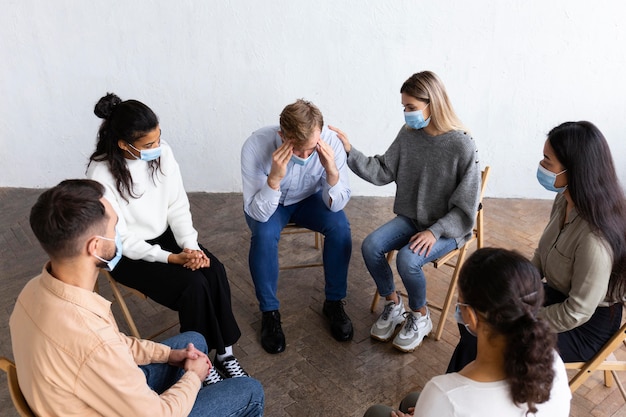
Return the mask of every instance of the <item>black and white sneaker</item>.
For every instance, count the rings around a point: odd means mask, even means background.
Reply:
[[[203,382],[204,387],[205,386],[217,383],[223,381],[223,377],[220,374],[216,368],[216,366],[213,366],[210,371],[208,376],[207,377]]]
[[[249,375],[242,367],[234,356],[228,356],[222,361],[215,360],[214,365],[221,373],[223,375],[227,378],[248,377]]]

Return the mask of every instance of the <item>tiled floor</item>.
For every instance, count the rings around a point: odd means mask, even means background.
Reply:
[[[235,348],[236,355],[251,374],[262,382],[266,390],[266,416],[315,416],[327,415],[360,416],[371,403],[396,404],[407,391],[421,388],[432,377],[444,371],[458,336],[451,314],[441,341],[428,338],[414,353],[402,354],[386,344],[370,340],[369,328],[377,315],[368,311],[375,286],[365,269],[360,250],[362,239],[377,226],[391,218],[392,198],[353,197],[346,210],[351,223],[354,242],[346,309],[355,326],[354,340],[347,343],[336,342],[329,334],[321,309],[324,298],[322,268],[281,271],[279,294],[288,348],[280,355],[267,355],[259,345],[260,317],[247,266],[249,233],[241,211],[242,198],[240,194],[218,194],[192,193],[190,197],[195,224],[200,233],[200,241],[226,265],[231,283],[234,309],[243,334]],[[40,191],[27,189],[0,189],[0,303],[0,354],[12,358],[8,321],[17,295],[25,283],[39,272],[46,258],[32,234],[28,222],[28,212]],[[513,248],[530,257],[547,219],[552,202],[543,200],[485,199],[486,245]],[[571,416],[611,416],[626,415],[626,404],[616,388],[607,388],[602,385],[601,374],[596,374],[574,394]],[[176,320],[176,314],[154,303],[131,298],[130,307],[141,331],[150,335],[161,323]],[[291,263],[320,255],[313,247],[313,235],[297,235],[283,238],[281,242],[281,261]],[[427,272],[429,299],[441,300],[446,290],[449,272],[429,268]],[[5,377],[0,375],[0,416],[17,416],[10,403]],[[99,283],[103,296],[112,298],[108,284],[101,278]],[[115,304],[114,311],[122,329],[127,329]],[[440,318],[434,313],[434,322]]]

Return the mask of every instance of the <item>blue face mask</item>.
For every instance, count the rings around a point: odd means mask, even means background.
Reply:
[[[405,121],[407,125],[411,128],[418,130],[428,126],[430,121],[430,117],[425,120],[423,114],[423,110],[418,110],[416,111],[408,112],[404,112]],[[430,104],[427,104],[426,108]]]
[[[307,158],[303,158],[299,157],[294,154],[292,154],[291,159],[295,164],[302,166],[306,165],[312,158],[315,154],[317,152],[313,151]]]
[[[113,239],[102,236],[96,236],[105,240],[114,241],[116,246],[116,253],[114,257],[110,260],[106,260],[95,254],[94,253],[94,257],[107,264],[107,266],[103,268],[108,271],[112,271],[122,257],[122,243],[121,238],[117,230],[117,225],[115,231],[115,238]]]
[[[161,156],[161,146],[155,148],[140,150],[134,147],[132,144],[128,143],[129,146],[140,153],[140,157],[138,157],[127,150],[127,152],[131,154],[135,159],[139,159],[145,161],[151,161],[155,160]]]
[[[455,313],[454,311],[454,316],[458,324],[465,326],[466,329],[472,336],[477,337],[476,333],[469,328],[469,325],[464,322],[460,308],[461,304],[462,305],[470,307],[466,304],[461,303],[457,303],[456,306]]]
[[[558,173],[554,173],[548,170],[539,164],[537,172],[537,177],[538,181],[546,190],[559,193],[563,192],[567,189],[567,185],[563,187],[555,187],[555,184],[557,176],[567,171],[568,170],[564,170]]]

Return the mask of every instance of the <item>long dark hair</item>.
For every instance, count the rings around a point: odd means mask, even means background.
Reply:
[[[548,135],[548,139],[560,163],[567,169],[569,194],[579,215],[589,223],[595,233],[606,240],[613,253],[613,265],[607,293],[608,298],[614,302],[622,302],[626,293],[626,201],[616,173],[612,156],[606,139],[595,125],[587,121],[566,122],[552,129]]]
[[[126,163],[124,152],[117,144],[120,139],[132,144],[143,137],[158,126],[159,122],[155,113],[146,105],[136,100],[122,101],[116,94],[108,93],[96,103],[94,110],[95,115],[104,120],[99,128],[96,149],[90,157],[90,161],[107,161],[109,169],[116,181],[116,186],[120,195],[127,201],[129,197],[138,198],[133,189],[132,177]],[[148,162],[153,178],[156,172],[160,167],[160,159]]]
[[[483,248],[478,250],[464,263],[459,276],[459,290],[466,304],[470,305],[495,333],[504,335],[507,341],[504,355],[506,375],[515,404],[527,404],[529,413],[537,413],[536,405],[545,402],[549,399],[555,373],[553,367],[556,337],[547,324],[536,316],[543,303],[544,295],[543,286],[539,272],[531,262],[517,252],[496,248]]]

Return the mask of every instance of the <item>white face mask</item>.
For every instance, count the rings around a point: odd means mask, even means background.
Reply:
[[[121,238],[117,230],[117,225],[115,228],[115,237],[114,239],[101,236],[96,236],[102,239],[110,241],[114,241],[116,246],[116,252],[114,256],[111,260],[106,260],[96,254],[92,255],[99,260],[103,262],[107,265],[104,269],[108,271],[112,271],[122,257],[122,243]]]
[[[468,324],[465,323],[461,313],[460,308],[461,305],[465,306],[469,308],[474,308],[464,303],[457,303],[456,306],[455,313],[454,311],[454,316],[458,324],[465,326],[466,329],[472,336],[477,337],[476,333],[470,329]]]
[[[306,165],[312,158],[316,152],[317,151],[313,151],[307,158],[303,158],[299,157],[294,154],[292,154],[291,159],[295,164],[302,166]]]
[[[145,161],[151,161],[156,159],[161,156],[161,147],[152,148],[150,149],[140,150],[133,146],[132,144],[128,143],[129,146],[140,153],[140,156],[138,157],[129,151],[127,150],[128,153],[132,155],[135,159],[139,159]]]

